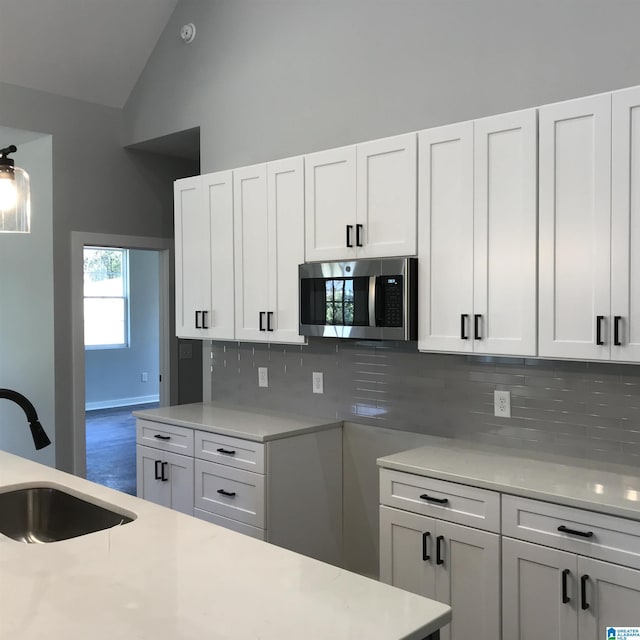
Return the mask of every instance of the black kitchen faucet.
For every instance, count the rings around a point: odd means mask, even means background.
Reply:
[[[8,389],[0,389],[0,398],[4,398],[13,401],[21,407],[24,412],[29,423],[36,451],[52,444],[39,421],[37,413],[32,403],[23,395],[15,391]]]

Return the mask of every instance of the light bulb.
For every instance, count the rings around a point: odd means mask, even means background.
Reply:
[[[0,210],[3,211],[14,209],[17,203],[17,190],[15,180],[7,178],[0,179]]]

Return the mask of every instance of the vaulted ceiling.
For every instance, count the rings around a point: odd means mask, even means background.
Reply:
[[[29,88],[118,108],[123,106],[141,73],[176,5],[179,0],[0,0],[0,81]]]

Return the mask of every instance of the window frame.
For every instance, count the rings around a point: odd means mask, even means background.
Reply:
[[[123,287],[123,291],[122,295],[116,296],[90,296],[84,295],[84,279],[83,282],[83,318],[84,334],[83,339],[85,351],[102,350],[106,350],[129,349],[131,345],[130,332],[130,288],[129,249],[121,247],[114,247],[85,245],[83,248],[83,266],[84,264],[84,250],[105,251],[116,251],[122,253],[121,263]],[[86,322],[85,301],[88,299],[98,300],[103,299],[115,299],[123,301],[123,324],[124,342],[120,343],[105,343],[86,345]]]

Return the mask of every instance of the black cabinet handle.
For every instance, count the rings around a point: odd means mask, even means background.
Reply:
[[[171,439],[171,438],[172,437],[159,434],[155,434],[154,437],[155,438],[160,440],[167,441]]]
[[[222,453],[228,455],[235,455],[237,451],[233,450],[228,450],[223,448],[219,448],[218,447],[217,452]]]
[[[589,609],[589,604],[587,601],[586,590],[587,582],[589,578],[589,574],[585,574],[580,578],[581,586],[581,610],[585,610]]]
[[[570,574],[570,570],[564,569],[562,572],[562,604],[566,604],[570,602],[570,599],[567,592],[567,578]]]
[[[596,345],[600,346],[605,344],[602,338],[602,324],[604,320],[604,316],[600,315],[596,317]]]
[[[259,312],[259,330],[261,331],[265,331],[264,324],[263,322],[264,318],[265,312]]]
[[[237,493],[233,492],[228,492],[223,489],[219,489],[218,488],[217,493],[228,497],[235,497]]]
[[[361,235],[363,229],[363,225],[361,224],[356,224],[356,245],[357,247],[361,247],[363,246],[361,240],[362,240]]]
[[[165,473],[165,471],[168,466],[168,462],[162,462],[161,467],[161,480],[164,482],[168,481],[169,479]]]
[[[481,340],[482,338],[480,332],[480,324],[481,314],[474,314],[474,339],[477,340]]]
[[[467,314],[461,314],[461,316],[460,335],[461,339],[466,340],[468,339],[468,335],[466,333],[466,324],[469,317],[469,315]]]
[[[274,312],[267,312],[267,331],[273,332],[272,320],[273,318]]]
[[[161,460],[156,460],[155,463],[155,479],[157,480],[161,480]]]
[[[351,241],[351,231],[353,227],[353,225],[346,225],[346,247],[349,248],[353,248],[353,245]]]
[[[430,532],[424,532],[422,536],[422,557],[423,561],[427,561],[430,559],[430,555],[428,553],[428,539],[430,536]]]
[[[620,324],[622,320],[622,316],[614,316],[614,346],[621,346],[622,344],[620,337]]]
[[[207,329],[210,327],[209,326],[206,322],[207,317],[209,312],[205,310],[206,311],[202,311],[202,327],[203,329]]]
[[[561,532],[586,538],[590,538],[595,534],[591,531],[581,531],[568,528],[564,525],[560,525],[557,529],[560,533]]]
[[[441,535],[436,537],[436,564],[440,565],[444,563],[444,559],[442,557],[442,550],[441,546],[444,539],[444,536]]]
[[[202,328],[199,322],[199,314],[202,312],[200,311],[195,311],[195,328]]]
[[[423,494],[419,496],[420,499],[431,502],[441,504],[446,504],[449,502],[448,498],[438,498],[430,496],[427,494]]]

